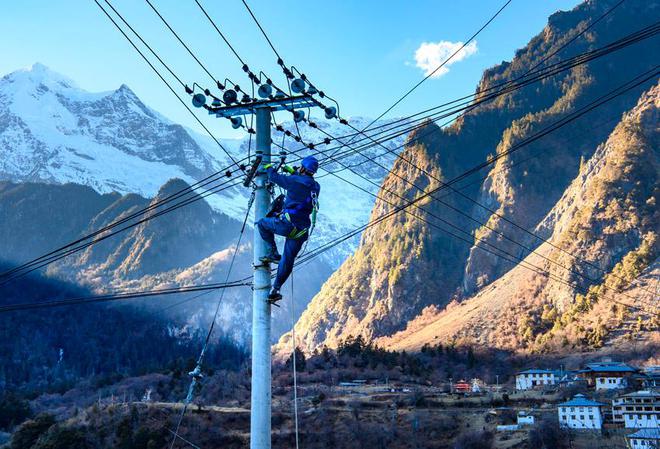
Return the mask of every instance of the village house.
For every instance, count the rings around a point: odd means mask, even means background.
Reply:
[[[526,426],[530,426],[534,424],[535,420],[534,416],[524,411],[519,411],[517,415],[517,425],[520,427]]]
[[[650,428],[648,429],[641,429],[627,436],[628,444],[631,449],[656,449],[660,448],[660,429],[656,428]]]
[[[579,371],[579,375],[586,380],[589,386],[595,387],[596,390],[604,390],[625,388],[628,384],[628,378],[638,372],[636,368],[621,362],[603,361],[605,362],[591,363],[587,364],[584,369]]]
[[[623,423],[626,428],[658,428],[660,423],[660,392],[647,390],[643,390],[632,393],[623,395],[613,401],[613,418],[616,411],[617,415],[616,423],[621,423],[621,415],[623,418]]]
[[[642,369],[643,381],[643,386],[646,388],[660,388],[660,366],[649,366]]]
[[[550,385],[556,385],[561,377],[558,372],[549,370],[539,369],[530,369],[516,373],[516,390],[527,390]]]
[[[606,404],[588,399],[583,394],[578,394],[572,400],[558,404],[558,414],[560,426],[564,428],[577,429],[582,429],[601,430],[603,422],[603,414],[601,408],[607,405]]]
[[[468,394],[472,392],[472,387],[470,383],[464,380],[460,380],[454,384],[453,388],[455,393],[457,393]]]

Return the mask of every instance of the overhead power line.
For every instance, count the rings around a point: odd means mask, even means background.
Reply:
[[[195,388],[202,377],[202,368],[206,352],[209,346],[216,322],[224,296],[225,290],[222,291],[216,303],[216,308],[203,345],[195,367],[191,373],[192,380],[189,386],[188,393],[184,401],[184,405],[174,430],[174,435],[169,448],[173,449],[182,422],[188,407],[192,400],[195,392]],[[252,204],[254,200],[254,193],[253,193],[248,204],[244,220],[242,224],[227,271],[224,284],[228,283],[240,246],[244,234]]]
[[[507,0],[489,20],[485,23],[453,53],[441,63],[431,72],[408,90],[381,114],[361,130],[363,132],[369,129],[374,124],[392,110],[426,81],[436,73],[450,61],[481,33],[488,25],[490,25],[511,2],[513,0]]]
[[[426,81],[434,75],[448,63],[468,45],[489,25],[495,20],[506,7],[510,4],[512,0],[507,0],[489,20],[484,24],[453,53],[441,63],[431,72],[407,91],[389,107],[368,125],[363,131],[369,128],[373,124],[379,120],[392,110]]]
[[[159,296],[213,290],[217,290],[245,286],[249,286],[249,283],[239,281],[222,283],[205,284],[172,288],[139,291],[126,293],[111,294],[55,300],[0,305],[0,313],[50,308],[104,302],[143,298]]]
[[[584,115],[597,107],[650,80],[658,76],[660,72],[657,67],[636,77],[632,80],[602,96],[585,106],[550,125],[534,135],[527,138],[490,160],[478,165],[447,182],[402,205],[396,207],[391,211],[382,215],[337,239],[311,251],[307,256],[299,261],[301,263],[347,240],[369,228],[389,218],[432,195],[432,194],[458,182],[486,167],[493,164],[499,159],[539,139],[549,133],[564,126],[574,120]]]
[[[432,199],[438,200],[444,205],[449,208],[473,221],[475,221],[479,224],[489,229],[493,232],[507,240],[521,247],[527,251],[531,253],[539,254],[534,248],[530,248],[528,245],[522,244],[503,233],[493,228],[487,224],[475,219],[470,215],[451,205],[431,196]],[[558,266],[571,272],[592,282],[596,282],[595,280],[574,269],[565,266],[547,257],[541,255],[539,256],[543,258]],[[437,181],[442,182],[440,179],[434,176],[427,171],[420,168],[415,165],[409,160],[404,158],[400,155],[397,155],[397,157],[403,160],[407,163],[420,170],[430,176]],[[472,202],[490,211],[500,217],[500,215],[488,208],[480,204],[480,203],[457,191],[450,186],[449,188],[460,194],[464,197],[468,199]],[[505,220],[512,224],[514,224],[528,233],[540,239],[545,242],[548,241],[536,235],[507,219]],[[422,190],[422,189],[410,182],[405,178],[394,173],[394,175],[406,182],[412,185],[417,189]],[[361,153],[366,160],[367,160],[375,163],[385,170],[386,168],[377,162],[372,158],[365,156]],[[430,214],[446,223],[462,232],[462,230],[443,219],[432,214]],[[360,187],[352,183],[350,184],[362,190],[371,195],[374,195],[367,190]],[[387,151],[388,149],[382,145],[382,143],[373,141],[374,143],[383,146]],[[602,16],[599,19],[611,12],[612,8]],[[360,132],[356,128],[349,124],[355,131]],[[334,158],[330,157],[329,158],[333,162],[337,162]],[[322,129],[320,131],[325,134],[330,135]],[[558,51],[563,48],[568,44],[564,44],[561,48],[556,51]],[[349,146],[348,144],[344,144],[340,139],[340,144]],[[480,242],[491,246],[489,242]],[[587,261],[588,264],[595,267],[595,265]],[[594,25],[597,21],[591,23],[590,27]],[[362,178],[369,182],[374,183],[368,179]],[[577,260],[580,258],[574,257],[571,253],[571,256]],[[343,181],[347,182],[347,180],[340,177]],[[557,248],[560,249],[557,245],[551,244]],[[601,271],[606,272],[598,267],[597,267]],[[335,173],[329,172],[330,175]],[[568,42],[571,43],[574,39]],[[351,169],[345,166],[342,167]],[[538,64],[534,67],[536,67],[540,64]],[[563,251],[567,253],[569,252]]]
[[[241,0],[249,13],[256,24],[267,41],[270,47],[273,51],[279,60],[283,60],[279,54],[265,31],[258,20],[253,13],[249,6],[245,0]]]
[[[532,136],[524,139],[487,161],[481,163],[473,167],[448,181],[444,184],[405,204],[396,208],[392,211],[371,221],[363,226],[369,227],[373,226],[383,220],[390,217],[413,204],[423,200],[437,191],[445,189],[447,185],[453,185],[463,180],[485,168],[493,164],[498,160],[521,149],[525,146],[562,127],[607,102],[640,85],[656,77],[660,73],[657,66],[643,75],[637,76],[632,80],[600,97],[579,109],[547,126]]]
[[[403,122],[400,126],[407,127],[399,132],[389,134],[388,138],[394,138],[426,126],[426,121],[437,121],[444,118],[451,117],[459,113],[469,112],[477,105],[482,104],[536,82],[540,81],[569,69],[586,63],[627,47],[648,38],[656,36],[660,31],[660,22],[596,50],[579,55],[548,67],[546,71],[537,71],[523,77],[519,77],[519,81],[514,83],[507,81],[488,88],[470,96],[462,97],[461,100],[466,98],[477,97],[474,101],[470,100],[461,103],[460,107],[454,107],[443,109],[416,119],[412,126],[408,123],[411,118],[429,112],[456,102],[455,100],[397,120],[393,124]],[[505,86],[506,88],[491,93],[483,96],[484,92],[493,90],[498,86]],[[375,134],[361,133],[366,136],[361,141],[371,140]],[[344,151],[342,157],[354,153],[351,149]],[[428,131],[424,136],[441,131],[434,129]],[[454,118],[441,126],[442,128],[458,117]],[[332,157],[338,157],[335,152]],[[356,132],[353,136],[360,134]],[[392,149],[387,152],[392,153]],[[385,127],[391,124],[381,126]],[[371,147],[375,145],[367,145]]]
[[[615,5],[594,21],[591,22],[583,31],[579,33],[552,53],[549,54],[543,59],[529,70],[526,73],[526,74],[533,70],[540,65],[574,41],[610,13],[623,2],[623,0]],[[448,207],[462,215],[467,217],[472,220],[477,222],[486,227],[497,234],[510,241],[522,247],[528,251],[532,253],[539,254],[532,248],[530,248],[526,245],[521,244],[503,233],[499,231],[494,229],[486,224],[480,222],[469,215],[454,207],[447,203],[445,203],[440,200],[442,204]],[[245,6],[255,22],[259,28],[278,58],[278,62],[282,60],[281,56],[277,51],[274,46],[272,42],[254,14],[245,0],[242,0]],[[584,277],[590,281],[595,282],[596,281],[577,271],[568,268],[546,257],[543,257],[549,261],[555,263],[562,268],[566,269],[579,276]],[[512,220],[506,219],[507,223],[514,224],[518,227],[537,238],[539,238],[545,242],[548,241],[534,234],[513,222]],[[461,193],[463,197],[467,198],[474,203],[489,210],[492,210],[482,205],[476,201]],[[400,101],[422,83],[425,80],[423,80],[415,86],[406,94],[398,101]],[[417,186],[410,182],[402,176],[397,176],[402,180],[409,183],[418,189],[422,190]],[[440,69],[444,63],[443,63],[427,76],[427,78],[430,77]],[[397,155],[397,157],[401,158],[408,163],[414,166],[418,169],[421,170],[420,168],[416,166],[410,161],[406,159],[401,157],[401,155]],[[377,163],[374,159],[366,157],[367,160],[374,162],[378,164],[381,168],[386,169],[382,165]],[[354,126],[348,125],[357,132],[359,133],[362,132],[354,127]],[[507,6],[508,1],[498,12],[495,16],[503,9]],[[434,179],[441,182],[436,176],[430,176]],[[355,186],[368,193],[371,194],[370,192],[357,186]],[[321,129],[321,133],[322,132],[331,137],[328,133]],[[502,216],[494,211],[490,211],[498,216]],[[449,188],[459,193],[458,191],[449,186]],[[458,50],[455,54],[462,50],[463,46]],[[428,171],[422,170],[425,173],[429,175]],[[375,142],[382,146],[382,143]],[[347,145],[342,142],[340,141],[343,145]],[[466,46],[469,41],[464,44]],[[392,107],[396,106],[396,102]],[[332,162],[336,162],[334,158]],[[590,265],[595,266],[591,262]],[[434,200],[436,198],[430,197]],[[487,26],[488,22],[485,26],[483,27]],[[553,246],[558,247],[553,244]],[[478,32],[474,35],[478,34]],[[388,149],[384,147],[386,150]],[[567,253],[569,252],[563,251]],[[387,113],[388,111],[384,112]]]
[[[571,61],[565,61],[554,65],[552,72],[544,73],[542,78],[537,75],[534,79],[525,80],[524,85],[558,73],[558,70],[565,70],[578,64],[582,64],[597,57],[601,57],[611,52],[637,42],[631,38],[639,39],[648,38],[658,32],[656,24],[655,29],[651,27],[632,34],[609,45],[586,54],[587,58],[582,58],[585,54],[579,55]],[[182,193],[186,193],[193,188],[207,185],[221,175],[222,169],[190,187],[176,193],[156,203],[152,203],[149,207],[135,213],[78,240],[18,267],[1,274],[0,278],[5,277],[41,261],[45,258],[84,240],[104,232],[110,228],[121,224],[136,216],[151,210],[161,205],[179,197]],[[419,125],[409,126],[393,135],[391,134],[374,142],[374,135],[369,135],[361,140],[370,140],[373,142],[363,146],[364,149],[377,145],[382,145],[383,141],[393,138],[424,127],[427,123],[423,122]],[[405,144],[387,150],[376,158],[389,153],[396,154],[396,150],[416,141],[429,134],[437,131],[437,129],[431,129],[424,133],[419,133]],[[488,97],[483,97],[480,101],[482,102],[511,91],[514,88],[520,88],[523,84],[519,83],[514,86],[510,86],[506,91],[500,91]],[[332,158],[339,160],[351,154],[346,153]],[[291,151],[290,154],[298,154],[301,150],[305,150],[307,146],[297,150]],[[337,171],[335,173],[352,167],[344,167]],[[443,116],[433,117],[432,120],[437,120]],[[360,151],[351,147],[350,152]],[[319,150],[318,153],[325,154],[326,151]],[[648,34],[642,34],[643,30]],[[341,139],[337,136],[336,140]]]
[[[139,54],[142,58],[157,75],[179,101],[207,133],[223,151],[235,165],[239,165],[238,163],[230,153],[211,132],[197,116],[179,96],[169,83],[152,64],[151,62],[137,46],[99,2],[98,0],[94,0],[97,5],[103,12],[118,30],[128,41],[131,45]]]
[[[207,185],[215,181],[218,176],[230,176],[232,172],[228,170],[232,167],[239,165],[239,169],[243,170],[242,166],[240,166],[205,126],[200,122],[209,134],[230,157],[234,162],[234,164],[203,179],[194,184],[171,195],[155,203],[150,204],[150,206],[117,221],[79,239],[19,266],[0,274],[0,279],[10,277],[0,284],[3,285],[8,281],[21,276],[61,258],[61,252],[75,245],[98,235],[131,219],[154,209],[194,190],[195,188]],[[103,7],[99,2],[95,0],[95,2],[113,24],[122,34],[145,61],[193,116],[196,120],[200,121],[171,87],[161,74],[151,63],[122,29]],[[138,37],[143,43],[172,74],[180,83],[180,80],[155,52],[135,31],[120,15],[122,20]],[[31,268],[17,277],[16,273],[21,272],[27,268]],[[106,3],[119,15],[115,8],[106,0]],[[72,253],[68,252],[63,257]],[[35,265],[39,265],[35,269]]]
[[[160,13],[155,7],[150,0],[145,0],[146,2],[157,15],[165,25],[187,51],[214,82],[219,80],[211,74],[211,73],[195,54],[181,38]]]
[[[161,206],[188,195],[192,193],[197,200],[199,193],[195,190],[218,181],[218,176],[226,177],[225,173],[219,171],[205,178],[194,184],[182,189],[159,200],[150,202],[148,206],[120,218],[94,231],[49,252],[2,273],[0,273],[0,280],[39,263],[52,256],[56,256],[65,250],[99,235],[114,228],[157,209]],[[213,189],[209,188],[201,193],[207,193]],[[212,188],[217,189],[217,185]]]
[[[503,81],[482,89],[476,92],[405,117],[393,121],[377,127],[371,127],[370,130],[388,127],[401,122],[406,125],[412,118],[422,116],[416,120],[420,122],[438,115],[430,114],[430,112],[441,113],[446,117],[462,112],[470,112],[475,106],[534,82],[556,74],[619,50],[628,46],[657,35],[660,28],[660,22],[655,22],[654,24],[637,31],[600,48],[577,55],[548,66],[544,69],[528,71],[524,74],[512,80]],[[363,134],[368,134],[357,132],[353,135]],[[455,105],[450,108],[445,107]],[[437,111],[442,108],[447,109]]]
[[[211,18],[198,0],[195,0],[195,2],[223,40],[233,53],[240,62],[241,64],[246,65],[245,62],[235,49],[233,46]]]
[[[0,286],[26,275],[38,269],[46,266],[94,245],[116,235],[161,216],[204,198],[211,194],[218,193],[231,187],[240,185],[242,181],[238,180],[229,186],[222,184],[218,187],[213,188],[208,190],[204,193],[191,198],[185,199],[165,209],[158,211],[139,220],[126,225],[117,230],[106,234],[100,235],[93,239],[73,246],[67,246],[66,250],[44,258],[17,272],[0,282]]]

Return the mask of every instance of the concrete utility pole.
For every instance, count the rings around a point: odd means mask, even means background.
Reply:
[[[256,115],[256,156],[249,171],[243,167],[246,176],[243,186],[254,188],[255,223],[266,215],[270,206],[270,197],[266,172],[262,167],[271,162],[271,114],[276,111],[287,111],[292,114],[295,122],[303,121],[305,116],[302,110],[316,107],[324,109],[326,119],[335,118],[337,112],[335,107],[327,107],[313,97],[318,91],[308,88],[304,79],[296,79],[291,84],[291,90],[300,95],[286,95],[283,91],[279,90],[273,94],[273,87],[269,84],[264,84],[259,88],[258,93],[262,100],[247,97],[239,100],[236,91],[230,89],[226,90],[221,100],[215,97],[211,107],[206,104],[206,95],[210,95],[209,91],[193,95],[193,106],[205,109],[212,115],[230,120],[234,130],[244,126],[241,117],[252,114]],[[271,285],[270,265],[262,263],[261,258],[266,256],[269,249],[256,228],[254,232],[253,255],[254,272],[253,281],[252,349],[251,408],[250,449],[271,449],[271,304],[267,301]],[[195,90],[187,88],[188,94],[193,94]]]
[[[271,306],[268,302],[268,295],[271,287],[270,266],[262,262],[261,258],[267,255],[268,250],[267,245],[255,228],[253,250],[254,277],[253,292],[252,337],[251,419],[250,449],[271,449],[271,349]],[[258,159],[261,155],[261,166],[270,163],[271,157],[271,131],[270,127],[271,113],[270,107],[256,108],[256,154]],[[267,173],[259,168],[255,177],[254,223],[256,223],[267,214],[270,203],[270,197],[267,187]]]

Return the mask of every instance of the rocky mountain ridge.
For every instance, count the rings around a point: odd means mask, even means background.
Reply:
[[[361,335],[368,339],[384,338],[402,330],[427,307],[442,310],[453,301],[463,301],[491,290],[493,283],[519,272],[520,264],[532,250],[544,253],[539,238],[522,230],[530,230],[547,239],[552,233],[552,225],[540,225],[580,172],[580,165],[593,156],[599,144],[605,141],[624,113],[634,107],[643,91],[653,85],[650,81],[593,110],[590,114],[528,146],[524,150],[499,159],[482,181],[463,184],[463,193],[478,203],[455,194],[436,195],[423,204],[424,211],[416,210],[434,224],[423,223],[408,214],[400,214],[365,231],[357,251],[328,281],[303,314],[296,327],[299,344],[310,351],[323,345],[333,346],[350,336]],[[650,57],[653,39],[568,71],[539,84],[527,87],[475,108],[446,130],[428,133],[406,148],[401,156],[426,169],[427,175],[398,160],[383,184],[381,196],[392,198],[397,203],[420,194],[419,188],[429,190],[441,180],[447,180],[494,155],[500,153],[621,84],[636,74],[649,70],[655,63]],[[518,51],[513,61],[486,71],[478,89],[520,76],[610,8],[613,1],[602,0],[582,3],[573,10],[552,15],[546,28],[524,48]],[[644,26],[657,6],[656,2],[631,2],[623,5],[604,22],[547,62],[552,63],[562,57],[597,48]],[[547,282],[539,279],[536,284],[516,276],[511,292]],[[635,249],[634,245],[609,255],[608,271],[629,251]],[[591,281],[580,280],[579,288],[587,289],[603,282],[604,272],[598,272]],[[386,201],[378,201],[371,215],[375,217],[392,208]],[[290,336],[286,334],[279,343],[288,346]],[[560,272],[561,278],[577,279]]]
[[[68,281],[88,288],[97,295],[120,290],[137,291],[224,282],[242,222],[214,210],[202,199],[130,228],[49,265],[45,269],[50,278]],[[126,217],[187,186],[182,180],[169,180],[152,200],[135,194],[121,195],[117,193],[99,194],[89,187],[73,184],[13,183],[0,181],[0,254],[4,255],[3,263],[16,266]],[[169,315],[174,323],[186,323],[186,331],[206,328],[214,310],[217,293],[211,292],[193,301],[193,295],[178,295],[133,302],[138,309],[146,308],[157,316]],[[249,336],[250,309],[243,306],[251,301],[251,289],[237,288],[224,293],[219,330],[243,345]],[[295,312],[299,313],[330,273],[330,267],[319,259],[307,265],[308,281],[296,290]],[[252,274],[251,255],[252,231],[248,228],[243,237],[230,280],[242,279]],[[275,338],[290,328],[291,302],[287,301],[275,314],[273,331]],[[141,216],[111,230],[115,232],[145,217]],[[163,209],[155,208],[147,217]],[[96,237],[101,238],[109,234],[105,232]]]
[[[578,176],[539,226],[553,229],[549,242],[541,245],[537,250],[545,259],[534,253],[524,260],[550,274],[544,275],[518,266],[471,298],[442,310],[428,310],[409,324],[406,330],[380,341],[388,347],[412,349],[437,341],[462,341],[506,349],[526,348],[538,350],[585,349],[628,345],[641,342],[652,345],[660,345],[660,330],[658,293],[660,245],[656,234],[660,213],[656,205],[660,194],[660,129],[657,124],[660,111],[660,84],[641,97],[637,106],[625,115],[607,140],[582,167]],[[576,273],[599,281],[590,282]],[[573,272],[568,272],[560,266],[570,267]]]

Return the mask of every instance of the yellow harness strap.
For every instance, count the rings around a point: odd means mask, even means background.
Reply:
[[[298,230],[295,226],[294,226],[292,230],[287,237],[287,238],[295,240],[299,238],[300,238],[307,233],[307,229]],[[284,215],[287,220],[291,223],[292,223],[291,219],[290,218],[289,213],[285,213]]]

